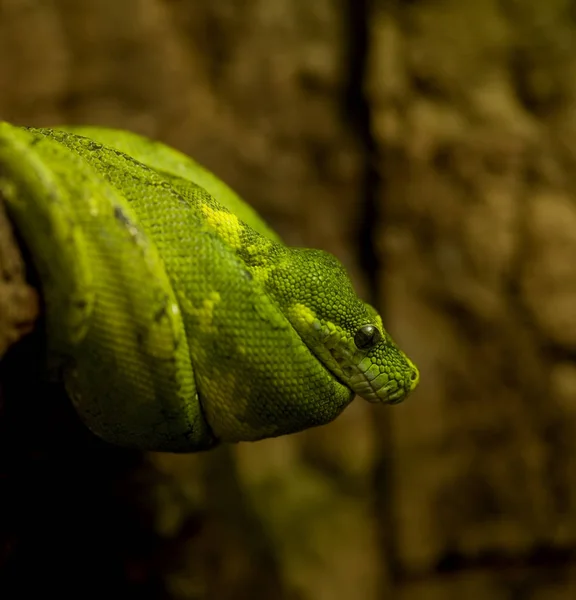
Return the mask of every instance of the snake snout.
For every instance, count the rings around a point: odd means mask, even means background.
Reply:
[[[406,386],[410,393],[416,388],[419,383],[420,376],[419,375],[419,370],[410,362],[410,370],[408,378],[407,376]]]

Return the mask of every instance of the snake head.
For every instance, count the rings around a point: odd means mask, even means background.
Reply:
[[[284,309],[288,318],[307,346],[329,371],[354,392],[369,402],[395,404],[401,402],[419,383],[419,371],[384,328],[380,317],[375,309],[357,297],[351,282],[342,265],[334,256],[320,250],[294,249],[291,256],[292,269],[280,275],[284,279],[276,284],[284,290],[285,297],[290,289],[290,300]]]

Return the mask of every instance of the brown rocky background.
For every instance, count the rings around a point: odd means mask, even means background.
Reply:
[[[34,334],[12,349],[3,362],[0,425],[0,599],[52,594],[62,598],[218,599],[343,600],[560,600],[576,598],[576,29],[576,4],[568,0],[82,0],[0,0],[0,118],[20,124],[90,123],[122,127],[160,138],[199,159],[250,200],[289,243],[327,248],[344,260],[362,294],[381,308],[389,329],[422,370],[419,391],[400,407],[372,407],[358,400],[332,425],[295,436],[190,456],[144,455],[102,445],[78,424],[58,386],[41,386],[33,376],[41,341]],[[16,256],[0,259],[0,345],[28,329],[36,298],[18,283],[23,269]],[[0,217],[0,255],[8,244],[8,229]]]

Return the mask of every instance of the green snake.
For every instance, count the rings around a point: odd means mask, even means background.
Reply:
[[[44,306],[49,363],[56,366],[80,418],[96,434],[110,443],[154,451],[191,452],[210,448],[221,442],[251,441],[295,432],[330,422],[340,414],[356,394],[373,403],[399,403],[418,385],[419,371],[393,341],[373,307],[359,299],[340,261],[321,250],[288,247],[230,188],[190,158],[165,145],[126,131],[91,127],[23,128],[0,122],[0,193],[39,278]]]

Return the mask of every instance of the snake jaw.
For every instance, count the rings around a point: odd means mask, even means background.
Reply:
[[[401,371],[392,371],[389,365],[381,366],[372,362],[369,356],[357,350],[352,352],[344,346],[333,346],[327,348],[329,352],[341,371],[341,376],[349,387],[358,395],[370,403],[385,403],[393,405],[402,402],[418,384],[419,376],[418,371],[411,361],[402,353],[403,362]]]

